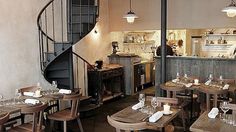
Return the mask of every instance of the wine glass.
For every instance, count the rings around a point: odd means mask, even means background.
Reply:
[[[52,81],[52,86],[53,88],[57,88],[57,81]]]
[[[153,108],[153,114],[156,110],[157,105],[158,107],[158,101],[156,97],[152,97],[151,102],[151,104]]]
[[[178,71],[176,74],[176,79],[180,79],[180,76]]]
[[[228,101],[223,101],[220,103],[220,107],[221,109],[224,113],[223,117],[223,121],[226,121],[226,112],[229,110]]]
[[[213,79],[213,75],[211,74],[209,74],[209,78],[208,78],[211,82]]]
[[[223,84],[223,76],[221,74],[219,78],[219,83],[222,84]]]
[[[145,95],[143,94],[139,94],[139,101],[142,105],[142,108],[145,104]]]
[[[15,92],[14,103],[17,104],[18,102],[18,101],[20,94],[19,89],[16,89]]]

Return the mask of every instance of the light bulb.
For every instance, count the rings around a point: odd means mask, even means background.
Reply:
[[[235,17],[236,15],[236,11],[228,11],[227,14],[228,17]]]

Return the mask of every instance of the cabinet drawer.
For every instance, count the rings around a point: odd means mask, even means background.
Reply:
[[[108,71],[104,71],[102,74],[102,77],[103,79],[107,79],[112,77],[119,76],[123,74],[123,69],[121,68],[117,68],[119,69],[113,69]]]

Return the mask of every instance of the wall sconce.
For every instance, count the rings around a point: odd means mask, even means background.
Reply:
[[[130,10],[127,14],[122,17],[125,18],[126,18],[128,23],[132,24],[133,23],[134,23],[135,18],[138,18],[137,14],[136,16],[135,14],[132,10],[131,5],[131,0],[130,1]]]
[[[231,0],[231,1],[230,5],[222,9],[222,12],[226,12],[227,16],[230,17],[235,17],[236,15],[236,2],[235,4],[234,0]]]

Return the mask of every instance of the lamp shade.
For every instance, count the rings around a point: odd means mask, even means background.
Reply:
[[[136,16],[134,12],[130,11],[125,15],[124,16],[123,18],[126,18],[128,23],[133,23],[136,17],[137,18],[138,18],[137,14]]]
[[[236,6],[233,0],[232,3],[228,6],[222,9],[222,12],[226,12],[227,16],[230,17],[235,17],[236,15]]]

